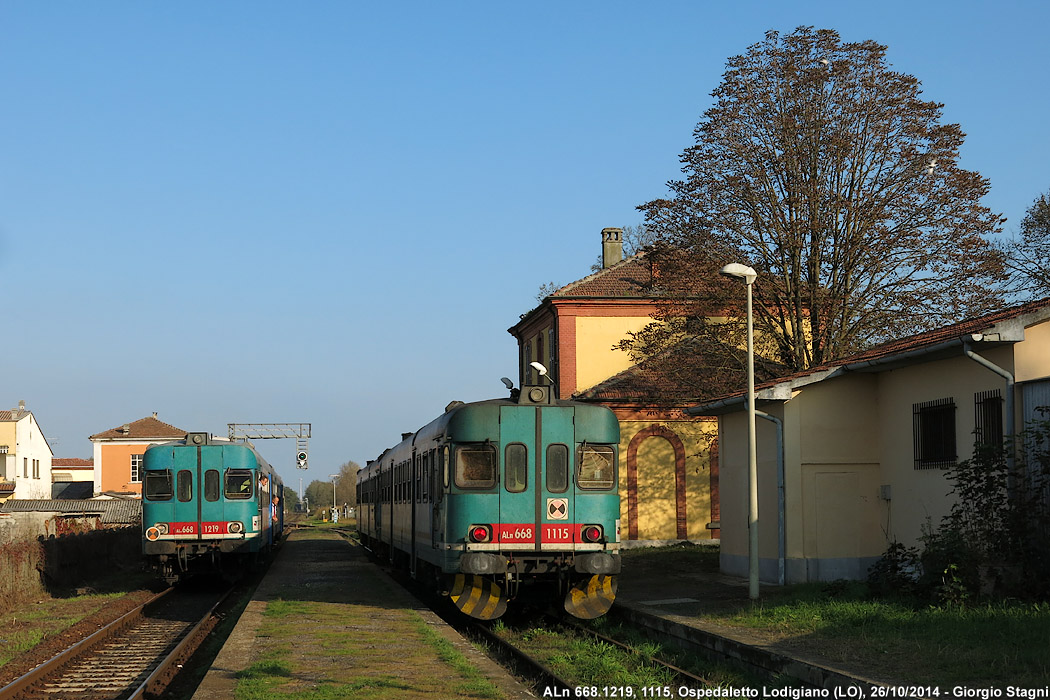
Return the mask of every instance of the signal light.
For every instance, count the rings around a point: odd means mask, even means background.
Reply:
[[[601,540],[603,534],[602,527],[595,525],[588,525],[582,529],[581,534],[583,541],[589,543],[595,543]]]
[[[472,542],[479,543],[483,543],[491,541],[492,536],[490,527],[486,525],[472,525],[469,531],[469,537]]]
[[[301,450],[297,452],[296,460],[297,460],[297,468],[306,468],[308,456],[306,450]]]

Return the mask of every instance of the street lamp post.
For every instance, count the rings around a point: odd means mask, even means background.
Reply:
[[[757,472],[756,401],[754,382],[754,358],[752,302],[752,286],[757,276],[754,269],[738,263],[732,263],[722,268],[719,273],[725,276],[743,280],[747,290],[747,328],[748,436],[748,488],[749,496],[748,519],[749,543],[749,597],[754,600],[759,598],[758,505]]]
[[[333,507],[332,505],[333,521],[334,519],[334,515],[336,511],[336,480],[339,475],[330,475],[333,485]]]

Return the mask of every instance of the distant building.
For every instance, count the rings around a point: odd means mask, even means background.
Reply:
[[[142,495],[142,458],[145,450],[151,445],[185,438],[187,432],[159,420],[155,411],[151,416],[90,436],[90,440],[94,443],[93,458],[93,481],[94,493],[135,494]]]
[[[91,498],[94,492],[94,459],[66,458],[52,458],[52,498],[61,500],[66,499],[82,499]]]
[[[26,410],[24,401],[20,401],[17,409],[0,411],[0,503],[10,498],[25,499],[49,498],[51,494],[52,474],[52,451],[39,425],[31,411]]]

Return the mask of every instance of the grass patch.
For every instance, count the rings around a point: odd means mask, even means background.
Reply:
[[[28,605],[4,615],[0,615],[0,667],[18,656],[32,649],[45,639],[63,632],[85,618],[95,613],[108,603],[126,594],[122,592],[93,594],[68,598],[53,598],[40,601],[34,605]]]
[[[707,616],[728,624],[772,631],[780,636],[799,639],[831,660],[882,667],[891,675],[903,679],[922,678],[931,683],[1009,683],[1022,686],[1044,686],[1050,678],[1050,604],[1028,604],[1004,602],[979,606],[918,607],[908,602],[871,599],[863,583],[826,585],[814,584],[790,586],[770,598],[732,612]]]
[[[502,692],[482,675],[469,660],[460,653],[450,642],[435,631],[416,613],[416,627],[423,640],[437,651],[439,658],[463,677],[465,681],[453,688],[456,695],[469,695],[474,697],[496,699],[503,698]]]

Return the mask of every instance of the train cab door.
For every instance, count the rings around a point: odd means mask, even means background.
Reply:
[[[571,549],[578,535],[575,520],[573,490],[573,466],[575,451],[575,437],[574,412],[563,407],[538,407],[540,426],[536,434],[540,437],[541,467],[538,471],[537,488],[536,508],[541,549]]]
[[[199,488],[198,501],[200,512],[201,532],[204,537],[222,535],[226,530],[226,522],[229,518],[225,516],[222,494],[223,446],[209,446],[198,447],[200,456],[199,460],[200,464],[198,480]]]
[[[187,449],[179,448],[173,450],[173,464],[175,493],[174,506],[174,516],[169,531],[178,540],[200,540],[200,528],[201,516],[199,499],[196,497],[200,471],[200,447]]]
[[[502,406],[500,410],[500,461],[503,465],[500,476],[501,483],[497,484],[499,495],[499,522],[495,524],[494,540],[509,548],[518,550],[539,548],[538,531],[540,524],[537,517],[541,460],[536,447],[541,428],[539,424],[539,409],[532,406]]]

